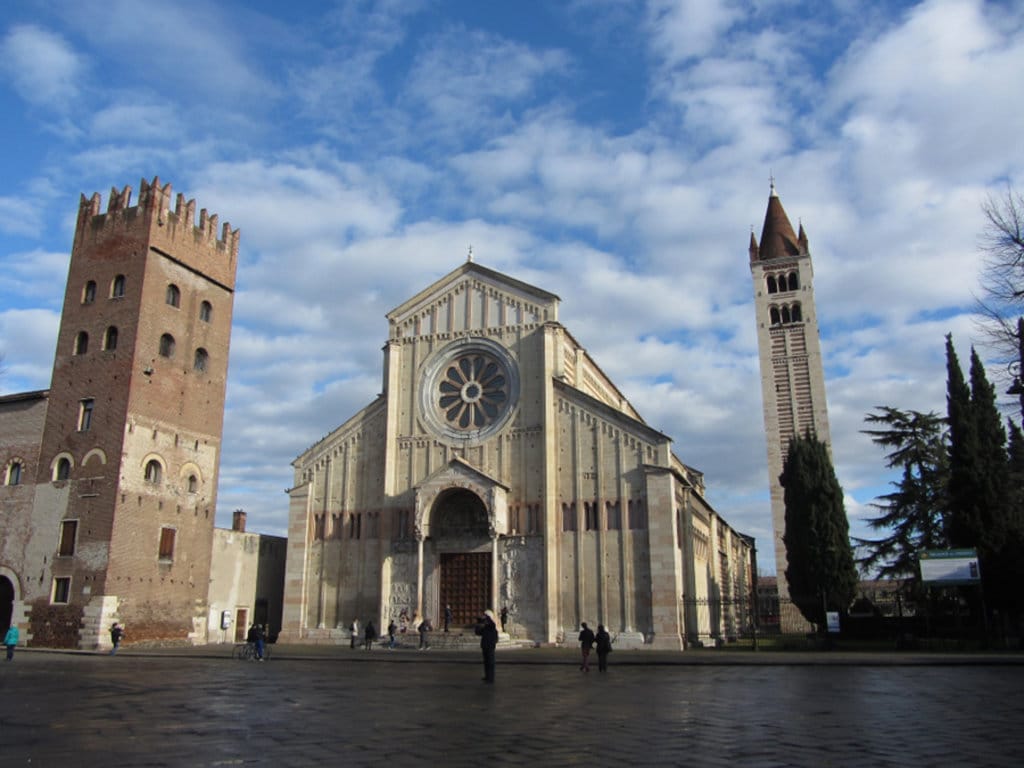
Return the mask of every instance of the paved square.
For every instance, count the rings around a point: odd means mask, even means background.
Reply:
[[[264,664],[197,656],[96,656],[19,652],[14,662],[0,666],[0,766],[185,766],[448,765],[929,766],[1020,766],[1020,730],[1024,722],[1024,666],[695,665],[634,662],[614,664],[606,675],[580,673],[570,650],[531,664],[527,654],[499,656],[496,686],[483,685],[477,655],[372,652],[321,658],[278,658]]]

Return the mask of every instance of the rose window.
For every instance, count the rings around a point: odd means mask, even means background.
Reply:
[[[420,414],[426,427],[441,439],[462,445],[478,444],[503,429],[515,413],[519,395],[519,375],[517,362],[503,345],[486,338],[470,337],[455,341],[435,353],[424,365],[418,394]]]
[[[460,430],[481,429],[494,423],[502,414],[509,399],[508,379],[501,364],[486,354],[469,354],[454,360],[441,377],[437,385],[439,398],[438,404],[448,425]]]

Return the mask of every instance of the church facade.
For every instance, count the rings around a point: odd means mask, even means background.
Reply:
[[[384,349],[382,394],[295,459],[294,485],[289,492],[288,548],[281,642],[341,642],[354,619],[383,628],[403,615],[430,619],[438,627],[448,605],[455,625],[468,625],[487,609],[508,610],[507,633],[515,640],[541,644],[574,643],[581,622],[604,623],[620,647],[678,648],[728,640],[749,629],[754,570],[752,540],[732,529],[706,500],[703,475],[673,454],[670,437],[652,429],[558,318],[559,297],[469,260],[386,315],[389,332]]]

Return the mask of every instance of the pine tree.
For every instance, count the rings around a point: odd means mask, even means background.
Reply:
[[[871,529],[889,534],[878,539],[857,539],[857,543],[868,553],[857,561],[863,568],[876,570],[879,578],[916,577],[919,550],[943,548],[947,545],[945,534],[945,516],[947,505],[948,465],[945,419],[934,413],[925,414],[880,406],[877,413],[867,415],[866,422],[887,425],[888,429],[864,430],[878,446],[893,449],[886,455],[888,468],[903,468],[903,475],[894,492],[884,495],[872,506],[882,513],[868,521]]]
[[[858,578],[849,539],[848,523],[843,504],[843,491],[836,478],[826,445],[809,433],[803,437],[795,436],[790,441],[780,481],[784,489],[785,509],[785,532],[783,537],[787,553],[786,577],[792,599],[805,618],[824,631],[826,610],[845,611],[854,597]]]

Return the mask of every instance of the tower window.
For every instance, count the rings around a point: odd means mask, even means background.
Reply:
[[[70,592],[70,577],[59,577],[53,579],[53,585],[51,602],[55,604],[65,604],[69,602]]]
[[[180,291],[177,286],[173,284],[167,286],[165,302],[169,305],[176,308],[180,307]]]
[[[798,290],[799,286],[798,274],[795,272],[791,272],[788,277],[788,291],[794,291]]]
[[[801,305],[797,303],[792,306],[791,315],[792,322],[796,323],[798,322],[802,322],[802,316]]]
[[[55,468],[54,477],[54,481],[65,481],[69,479],[71,467],[71,463],[69,459],[65,457],[61,457],[58,461]]]
[[[200,306],[199,315],[199,319],[204,322],[210,322],[212,314],[212,305],[207,301],[203,301]]]
[[[162,527],[160,534],[158,557],[161,561],[169,561],[173,560],[175,543],[176,529],[168,527]]]
[[[145,466],[145,481],[152,484],[158,484],[161,482],[162,474],[162,467],[160,462],[155,459],[151,459]]]
[[[126,283],[126,279],[124,275],[117,275],[112,282],[111,291],[111,298],[120,298],[125,295]]]
[[[770,324],[774,326],[780,324],[780,314],[778,308],[774,306],[770,308]]]
[[[160,339],[159,353],[161,356],[169,358],[173,357],[175,349],[175,339],[169,334],[163,334]]]
[[[114,326],[109,326],[105,331],[103,348],[108,351],[117,349],[118,333],[118,329]]]
[[[85,354],[88,350],[89,337],[87,332],[81,330],[76,337],[74,347],[74,355],[80,355]]]
[[[778,290],[776,279],[774,275],[768,275],[766,281],[768,294],[773,294],[779,291]]]
[[[80,401],[80,409],[79,416],[78,431],[82,432],[89,431],[94,408],[94,399],[84,399]]]
[[[61,522],[59,543],[58,548],[58,556],[70,556],[74,555],[75,550],[77,527],[77,520],[65,520]]]
[[[194,360],[194,369],[199,372],[204,372],[207,370],[208,354],[204,348],[198,348],[195,353]]]
[[[786,324],[792,322],[790,310],[789,306],[784,306],[781,310],[781,323]]]
[[[90,304],[94,302],[96,293],[96,285],[95,281],[89,280],[85,285],[83,290],[82,301],[83,304]]]
[[[7,485],[13,486],[21,484],[23,466],[20,460],[13,460],[10,464],[7,470],[5,481]]]
[[[197,476],[193,474],[189,476],[187,482],[187,491],[190,493],[196,493],[198,486],[198,481]]]

